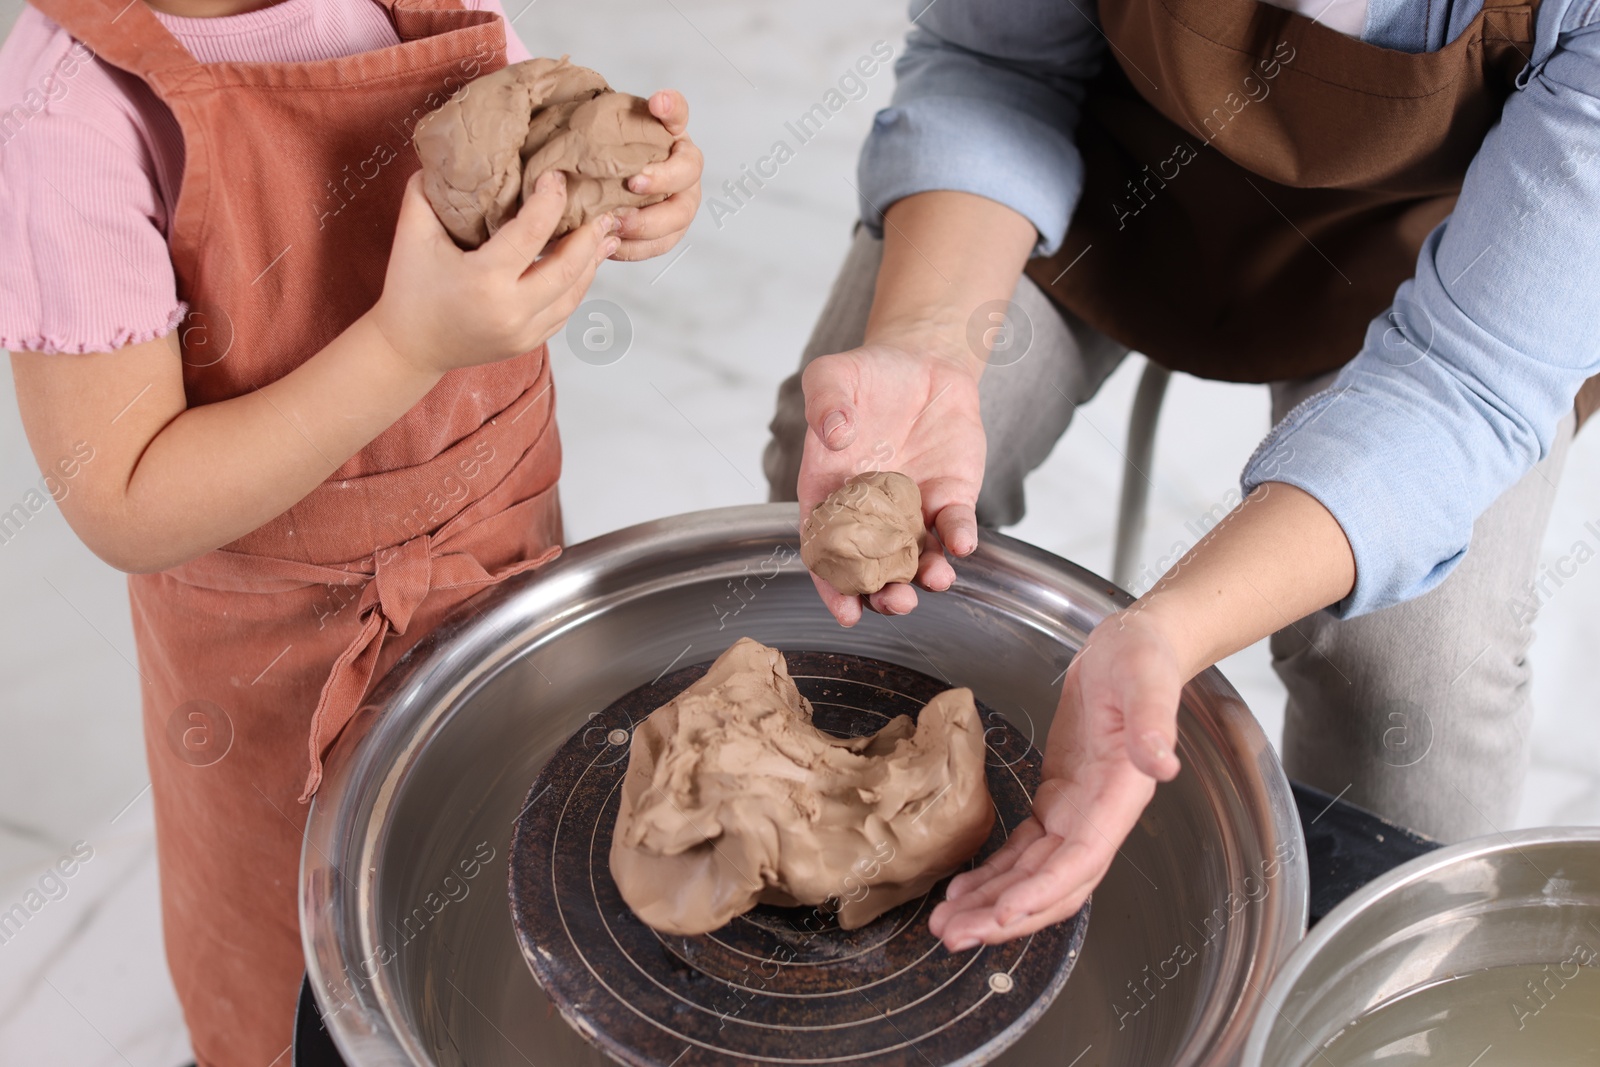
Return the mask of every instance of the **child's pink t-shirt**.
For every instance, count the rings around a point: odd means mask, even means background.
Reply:
[[[140,80],[102,62],[39,11],[28,6],[0,50],[0,248],[0,348],[58,353],[108,351],[161,337],[176,327],[188,310],[177,297],[166,232],[177,198],[184,160],[183,138],[171,113]],[[187,18],[155,13],[168,30],[200,61],[309,62],[393,46],[399,42],[385,9],[375,0],[283,0],[273,6],[239,15],[214,18]],[[508,62],[524,60],[530,55],[508,24]],[[500,0],[464,0],[467,7],[504,14]]]

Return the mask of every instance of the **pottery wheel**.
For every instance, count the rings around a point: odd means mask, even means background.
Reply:
[[[1075,917],[1017,941],[951,954],[930,933],[926,922],[946,883],[851,932],[840,929],[826,907],[757,907],[710,934],[688,937],[657,933],[634,917],[610,877],[608,858],[633,726],[705,673],[710,661],[675,671],[633,691],[593,717],[554,754],[534,784],[516,824],[510,860],[512,917],[525,959],[547,995],[571,1025],[610,1055],[636,1067],[721,1067],[736,1064],[843,1064],[855,1067],[977,1065],[994,1058],[1040,1017],[1065,984],[1087,929],[1088,904]],[[874,733],[898,713],[915,716],[925,702],[949,686],[928,676],[880,661],[836,653],[785,652],[788,667],[819,728],[843,737]],[[1040,775],[1040,752],[1001,715],[978,704],[986,728],[988,786],[999,818],[974,864],[1001,847],[1011,829],[1027,818]]]

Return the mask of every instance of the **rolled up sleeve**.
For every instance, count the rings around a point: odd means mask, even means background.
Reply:
[[[1582,382],[1600,370],[1600,32],[1593,28],[1569,31],[1512,96],[1470,168],[1455,211],[1423,244],[1414,278],[1401,285],[1392,308],[1369,325],[1361,352],[1340,374],[1332,387],[1291,411],[1254,453],[1241,478],[1245,492],[1272,481],[1294,484],[1320,501],[1338,520],[1354,552],[1358,576],[1351,594],[1330,610],[1343,617],[1360,615],[1414,598],[1436,587],[1467,553],[1475,521],[1489,505],[1545,455]]]
[[[1102,39],[1091,17],[1093,7],[1032,0],[940,0],[933,4],[913,0],[911,14],[916,24],[896,65],[896,87],[890,106],[879,112],[861,154],[858,174],[863,223],[881,236],[882,213],[902,197],[933,190],[955,190],[983,196],[1012,208],[1031,221],[1040,235],[1034,254],[1047,255],[1058,249],[1082,187],[1083,165],[1073,140],[1086,83],[1101,63]]]

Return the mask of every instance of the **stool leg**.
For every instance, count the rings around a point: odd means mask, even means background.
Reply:
[[[1121,490],[1112,574],[1113,583],[1127,590],[1132,581],[1145,525],[1151,483],[1149,477],[1159,414],[1171,373],[1168,369],[1148,360],[1139,383],[1131,412]]]

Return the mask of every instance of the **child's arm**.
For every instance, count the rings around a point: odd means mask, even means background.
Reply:
[[[618,249],[614,220],[605,216],[569,234],[537,261],[565,205],[565,179],[555,171],[545,176],[515,219],[475,252],[461,252],[438,223],[414,176],[406,190],[382,296],[373,308],[296,370],[250,394],[189,410],[186,406],[177,334],[110,353],[79,355],[14,353],[12,360],[23,424],[42,470],[92,447],[92,462],[81,463],[59,502],[66,519],[91,550],[119,570],[155,572],[189,560],[255,530],[299,501],[424,396],[448,370],[504,359],[535,348],[555,332],[580,301],[599,263]]]
[[[1340,525],[1314,497],[1288,484],[1268,482],[1255,491],[1136,603],[1101,623],[1071,662],[1046,746],[1043,783],[1035,795],[1034,814],[982,868],[957,876],[930,918],[931,929],[953,950],[1023,936],[1074,914],[1101,878],[1153,795],[1156,783],[1176,777],[1176,711],[1185,681],[1222,658],[1348,595],[1356,579],[1354,555]]]

